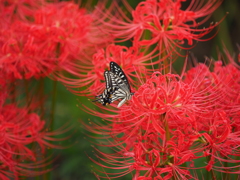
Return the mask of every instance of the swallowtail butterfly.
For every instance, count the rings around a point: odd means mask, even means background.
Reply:
[[[94,101],[97,101],[101,103],[102,105],[106,105],[111,103],[115,101],[115,100],[122,99],[120,103],[119,103],[117,107],[121,107],[127,100],[130,100],[133,94],[131,91],[129,83],[127,78],[125,74],[122,70],[119,65],[114,62],[110,62],[110,71],[105,71],[104,74],[105,79],[106,83],[106,88],[102,94],[95,97],[98,98]]]

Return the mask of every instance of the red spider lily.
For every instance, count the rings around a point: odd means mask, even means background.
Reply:
[[[34,11],[38,9],[46,3],[45,0],[2,0],[0,4],[1,14],[10,18],[11,20],[16,19],[18,19],[26,21],[28,17],[29,18],[32,18],[32,16],[34,13]],[[4,16],[0,16],[2,17]]]
[[[183,9],[183,4],[186,0],[145,0],[147,1],[140,2],[134,10],[128,5],[126,1],[123,2],[128,11],[131,12],[133,19],[129,19],[123,12],[120,7],[114,8],[119,11],[120,16],[122,16],[122,19],[110,15],[110,11],[105,13],[108,17],[107,22],[105,22],[105,25],[109,26],[109,31],[122,41],[129,40],[127,39],[133,38],[135,44],[141,46],[148,47],[152,45],[156,45],[160,46],[160,50],[166,50],[171,52],[176,47],[184,48],[185,41],[190,47],[193,46],[193,42],[194,40],[198,41],[202,40],[201,38],[208,34],[216,27],[218,23],[214,24],[210,24],[210,26],[206,28],[201,27],[207,20],[212,13],[218,8],[222,1],[216,0],[205,1],[197,0],[191,1],[187,7]],[[100,19],[101,22],[104,23],[104,19]]]
[[[214,112],[211,117],[210,113],[209,115],[208,122],[207,121],[203,122],[199,122],[199,123],[203,123],[204,127],[204,131],[207,133],[203,133],[203,136],[206,141],[206,146],[205,144],[203,153],[204,152],[206,156],[210,156],[210,158],[211,158],[206,167],[207,170],[210,170],[215,163],[214,159],[218,159],[221,163],[221,159],[225,158],[225,161],[228,162],[236,163],[239,161],[235,160],[231,160],[231,158],[227,159],[232,155],[236,155],[240,153],[237,149],[239,138],[235,137],[235,139],[233,142],[232,137],[235,135],[239,136],[239,133],[235,134],[237,133],[232,132],[232,129],[230,121],[227,117],[225,112]]]
[[[54,58],[50,58],[54,55],[48,51],[44,51],[43,46],[34,42],[34,37],[28,34],[29,31],[23,31],[25,30],[30,30],[21,26],[21,23],[14,23],[15,27],[8,31],[9,36],[5,38],[2,42],[1,53],[0,51],[1,57],[1,71],[6,74],[14,77],[19,79],[23,78],[29,78],[33,76],[37,78],[48,75],[56,66],[56,62]],[[20,32],[16,32],[16,27],[19,30],[23,30]]]
[[[137,90],[132,98],[129,106],[123,106],[119,114],[115,119],[121,118],[121,121],[114,121],[113,125],[115,129],[111,129],[113,135],[115,133],[125,132],[126,136],[122,136],[122,139],[126,138],[127,139],[136,133],[139,129],[143,129],[152,133],[154,132],[162,134],[165,134],[164,125],[164,121],[161,121],[161,125],[158,119],[165,118],[161,116],[166,116],[168,119],[168,123],[171,128],[174,129],[185,124],[194,124],[194,114],[198,113],[202,113],[206,107],[209,109],[213,109],[218,104],[216,104],[222,96],[221,92],[211,87],[211,83],[206,86],[202,91],[195,91],[200,86],[195,83],[188,84],[181,81],[181,79],[178,75],[170,74],[162,75],[158,72],[155,72],[150,79]],[[104,118],[108,118],[107,114],[103,114],[92,111],[89,108],[89,113],[94,113],[92,114],[98,115]],[[211,104],[209,101],[214,100],[215,103]],[[200,76],[200,80],[201,78],[204,83],[204,78]],[[109,115],[110,119],[114,116]],[[133,131],[128,132],[130,128]],[[208,90],[209,94],[205,95]],[[204,102],[204,106],[200,103]],[[194,81],[195,79],[191,80]]]
[[[62,146],[56,145],[52,142],[60,141],[61,140],[65,140],[67,137],[61,139],[54,136],[61,134],[69,130],[70,129],[65,126],[55,131],[47,132],[45,125],[45,121],[41,119],[39,115],[34,112],[39,103],[35,103],[31,102],[26,108],[26,106],[18,107],[15,102],[16,96],[16,92],[13,93],[10,85],[13,85],[8,83],[8,79],[2,79],[0,86],[1,91],[0,96],[0,145],[1,143],[0,152],[1,165],[0,178],[3,179],[10,179],[12,178],[17,179],[21,176],[37,176],[50,171],[50,169],[45,169],[53,160],[49,157],[43,157],[46,150],[50,148],[62,148]]]
[[[155,178],[156,179],[168,179],[172,178],[181,179],[190,179],[195,177],[190,174],[190,172],[188,169],[180,166],[187,162],[193,163],[193,161],[196,157],[194,153],[197,153],[190,149],[191,145],[196,141],[199,135],[189,137],[188,135],[182,133],[177,129],[172,135],[173,135],[171,139],[167,140],[160,134],[144,133],[144,131],[139,131],[139,133],[134,141],[128,141],[131,143],[131,147],[123,145],[119,145],[118,141],[111,143],[116,143],[117,148],[114,148],[115,153],[109,154],[103,153],[96,149],[99,154],[98,158],[104,162],[100,163],[99,161],[92,160],[97,164],[105,168],[124,170],[126,170],[122,172],[116,173],[107,173],[103,171],[98,171],[108,176],[109,177],[113,176],[115,178],[120,177],[128,173],[133,173],[133,179]],[[145,134],[141,136],[141,132]],[[164,141],[166,143],[164,146]]]
[[[216,61],[214,64],[214,69],[211,73],[206,65],[201,64],[186,73],[184,82],[189,83],[194,83],[197,88],[195,90],[199,92],[204,92],[208,94],[207,96],[213,92],[219,91],[217,97],[213,97],[210,99],[206,99],[206,105],[208,102],[212,104],[212,110],[216,109],[223,110],[228,114],[229,118],[234,118],[238,114],[239,108],[240,103],[239,102],[240,78],[239,80],[240,74],[239,70],[233,64],[229,64],[225,66],[222,65],[222,62]]]
[[[110,44],[112,45],[107,46],[106,50],[100,48],[97,53],[94,54],[92,60],[80,60],[78,64],[76,61],[70,65],[70,62],[64,69],[77,78],[66,78],[64,74],[58,74],[58,80],[62,81],[67,87],[72,88],[71,92],[76,93],[74,94],[80,95],[85,94],[96,95],[102,92],[105,85],[104,75],[104,71],[109,70],[109,62],[113,61],[120,65],[123,70],[127,76],[130,82],[130,84],[134,82],[132,78],[139,76],[145,76],[148,70],[144,66],[152,64],[152,65],[160,63],[162,60],[157,61],[153,63],[146,62],[151,58],[151,53],[147,56],[143,56],[143,52],[139,52],[139,51],[136,47],[132,47],[128,48],[124,46],[116,45]],[[81,88],[77,90],[74,90],[74,88]],[[83,87],[88,88],[82,90]]]
[[[232,96],[232,99],[229,101],[238,99],[238,91],[240,88],[239,69],[239,65],[234,61],[234,57],[230,55],[230,54],[225,47],[224,52],[224,56],[225,54],[226,58],[221,58],[221,54],[218,55],[218,60],[214,65],[214,73],[216,73],[223,81],[223,85],[225,89],[226,87],[226,93],[230,96]],[[228,64],[224,66],[222,62],[222,60]],[[236,100],[235,102],[237,102]]]
[[[16,179],[19,175],[30,176],[44,173],[44,171],[35,172],[32,168],[42,168],[48,165],[47,161],[42,159],[41,161],[37,160],[38,158],[37,154],[35,151],[39,145],[42,153],[46,150],[47,147],[55,148],[60,147],[47,142],[50,141],[56,141],[57,139],[51,137],[59,132],[46,132],[44,126],[45,122],[40,119],[38,115],[34,113],[29,113],[29,108],[19,108],[12,104],[8,105],[4,105],[0,110],[0,119],[1,123],[0,130],[1,137],[0,138],[1,147],[0,150],[1,162],[1,166],[4,167],[1,172],[1,177],[5,177],[2,179],[8,179],[6,178],[13,175]],[[35,143],[35,147],[33,146],[27,146],[32,144]],[[27,163],[28,161],[35,163]],[[22,163],[25,161],[26,163]]]
[[[17,78],[25,78],[47,76],[57,68],[61,70],[68,66],[66,61],[69,61],[87,56],[92,55],[96,48],[104,46],[108,42],[110,41],[111,37],[107,36],[101,28],[95,27],[93,14],[87,14],[86,9],[79,9],[78,5],[70,2],[60,2],[58,3],[48,4],[33,12],[31,21],[26,22],[8,19],[4,13],[3,16],[6,21],[11,20],[7,24],[3,26],[1,30],[0,49],[1,60],[0,67],[8,74],[12,74]]]
[[[104,162],[93,161],[104,168],[126,170],[121,172],[112,174],[104,171],[99,171],[107,176],[119,177],[129,173],[133,173],[133,179],[155,178],[156,179],[168,179],[172,178],[179,179],[197,179],[190,169],[198,169],[205,168],[209,171],[216,171],[232,173],[238,173],[234,170],[239,166],[228,166],[227,171],[221,162],[238,164],[240,161],[230,157],[235,156],[240,156],[239,148],[239,135],[237,122],[239,122],[239,104],[237,90],[239,93],[239,70],[231,65],[223,66],[217,61],[212,73],[206,65],[201,64],[196,67],[191,69],[182,77],[172,74],[161,75],[159,72],[155,72],[150,78],[146,77],[147,81],[136,91],[131,100],[117,111],[111,108],[102,107],[103,113],[96,112],[86,107],[84,108],[89,112],[110,122],[102,124],[98,123],[93,126],[86,126],[91,132],[103,135],[106,140],[101,146],[112,147],[115,153],[111,154],[104,153],[97,150],[99,154],[98,158]],[[194,160],[202,158],[208,164],[204,167],[194,167]],[[192,167],[184,167],[183,164],[187,162],[190,163]],[[232,92],[227,92],[228,88],[232,88]],[[115,113],[115,115],[106,113],[108,111]],[[232,98],[236,98],[234,103]],[[216,164],[220,161],[220,165]]]
[[[31,28],[31,32],[38,41],[43,41],[46,45],[48,44],[52,45],[56,48],[59,46],[57,50],[59,54],[55,54],[63,61],[69,54],[74,58],[78,57],[79,53],[83,53],[85,49],[90,48],[87,46],[93,46],[90,41],[91,41],[91,37],[89,37],[91,34],[91,26],[93,19],[91,15],[86,13],[86,9],[79,9],[77,4],[66,2],[62,2],[60,3],[50,4],[39,10],[35,12],[34,16],[35,22]]]
[[[224,109],[227,110],[229,105],[231,107],[235,105],[237,107],[240,103],[240,98],[239,94],[240,86],[240,73],[238,68],[231,64],[229,64],[225,66],[223,66],[221,62],[217,62],[216,64],[215,62],[214,72],[222,82],[221,81],[222,86],[221,89],[227,96],[225,99],[225,103],[224,101],[222,105],[225,106]],[[236,112],[240,109],[235,109],[237,110],[234,112]]]
[[[102,126],[96,127],[101,133],[104,129],[105,138],[108,134],[111,137],[115,137],[115,142],[110,143],[108,146],[120,146],[117,150],[116,155],[111,156],[103,154],[108,159],[104,162],[111,164],[117,164],[120,156],[132,158],[127,162],[124,157],[124,162],[118,162],[122,165],[121,169],[128,168],[128,172],[136,170],[135,179],[144,172],[144,177],[160,177],[162,174],[167,173],[166,177],[176,176],[176,178],[180,171],[183,176],[191,176],[187,171],[183,170],[178,166],[186,161],[181,160],[177,160],[177,158],[182,156],[181,152],[178,157],[172,150],[181,148],[174,145],[176,137],[174,135],[172,140],[168,137],[169,130],[165,126],[167,120],[167,123],[171,129],[178,129],[189,124],[193,124],[193,120],[190,116],[193,111],[194,113],[194,105],[191,101],[193,98],[193,89],[186,84],[178,81],[179,77],[171,74],[163,75],[159,73],[154,73],[151,78],[147,80],[146,84],[143,84],[135,94],[130,102],[129,106],[123,106],[112,122],[109,126]],[[198,136],[189,138],[189,142],[183,150],[188,152],[189,154],[185,156],[187,160],[191,159],[193,153],[187,148],[196,140]],[[172,152],[175,156],[176,160],[168,159],[168,157],[172,156]],[[101,114],[104,117],[108,117],[108,115]],[[109,115],[110,120],[114,115]]]

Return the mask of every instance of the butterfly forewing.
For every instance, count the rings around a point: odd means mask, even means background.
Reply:
[[[117,75],[119,77],[125,82],[129,89],[130,89],[129,81],[128,81],[127,77],[121,68],[118,64],[112,61],[111,63],[110,61],[110,71]]]
[[[104,73],[106,84],[106,88],[110,88],[118,86],[117,85],[115,82],[115,81],[111,76],[113,75],[109,74],[112,72],[108,71],[105,71]]]

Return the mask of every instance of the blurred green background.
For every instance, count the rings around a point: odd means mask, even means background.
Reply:
[[[54,115],[54,124],[53,129],[60,127],[66,123],[73,125],[73,129],[71,130],[73,133],[71,138],[61,143],[62,147],[69,147],[64,149],[55,149],[50,152],[58,156],[57,160],[53,164],[53,170],[47,174],[40,177],[28,178],[31,179],[43,179],[66,180],[92,180],[96,178],[92,172],[92,166],[95,166],[88,156],[94,157],[93,148],[91,147],[93,139],[89,139],[86,135],[86,132],[81,125],[81,121],[88,122],[88,118],[92,121],[101,121],[98,117],[91,116],[83,111],[79,107],[82,103],[91,108],[96,106],[85,97],[79,97],[70,93],[62,84],[58,83],[56,84],[49,79],[44,79],[46,100],[45,109],[46,107],[45,119],[46,121],[49,114],[51,114],[52,99],[55,96],[56,101]],[[231,53],[235,52],[236,56],[238,52],[237,44],[240,44],[240,35],[239,37],[240,29],[240,2],[237,0],[232,0],[228,1],[224,1],[220,7],[209,20],[206,24],[206,28],[211,21],[215,22],[220,20],[228,11],[229,13],[221,24],[217,36],[209,41],[195,43],[196,45],[191,51],[200,61],[204,61],[205,56],[216,58],[217,49],[222,50],[222,44],[223,42]],[[129,1],[132,7],[134,7],[140,2],[139,0]],[[206,175],[202,172],[203,177],[206,179],[211,179],[210,176]],[[131,179],[131,176],[118,178],[121,179]],[[54,92],[54,86],[58,87]],[[215,32],[212,32],[211,36]]]

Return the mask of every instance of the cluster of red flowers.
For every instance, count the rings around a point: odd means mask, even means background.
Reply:
[[[91,132],[103,136],[103,141],[98,145],[113,149],[113,153],[105,153],[96,148],[98,160],[91,159],[105,170],[97,170],[99,178],[116,178],[131,173],[134,180],[149,179],[199,179],[197,173],[201,170],[211,171],[212,179],[217,179],[216,172],[237,174],[240,161],[236,159],[240,154],[239,147],[240,133],[239,129],[240,111],[240,72],[237,64],[225,49],[227,60],[219,59],[209,64],[195,64],[195,67],[187,69],[185,64],[181,75],[174,74],[172,69],[173,57],[179,55],[176,47],[181,48],[185,41],[192,47],[194,40],[198,40],[210,32],[216,25],[211,24],[208,28],[199,28],[222,2],[215,0],[205,2],[196,0],[192,1],[187,8],[182,9],[183,0],[147,0],[138,4],[134,10],[123,0],[124,5],[132,14],[132,21],[117,4],[116,9],[119,16],[111,14],[111,10],[97,10],[105,17],[98,20],[108,27],[109,32],[115,36],[117,42],[133,39],[133,46],[129,48],[123,46],[111,45],[104,50],[99,50],[93,57],[88,66],[92,66],[90,71],[86,71],[86,77],[78,75],[84,79],[78,81],[85,83],[77,87],[88,85],[88,90],[92,95],[99,94],[99,90],[103,91],[104,85],[103,72],[109,69],[108,65],[111,60],[120,65],[128,78],[134,93],[131,100],[124,104],[121,108],[117,108],[116,102],[106,107],[99,104],[100,112],[83,105],[83,109],[90,114],[103,118],[104,122],[95,122],[84,126]],[[198,160],[205,163],[202,168],[197,165]],[[105,169],[114,169],[119,171],[109,172]],[[229,64],[223,66],[222,60]],[[87,91],[78,91],[82,93]]]
[[[58,139],[51,137],[65,132],[70,129],[65,126],[57,131],[48,132],[45,124],[51,124],[51,122],[47,123],[43,118],[44,112],[40,112],[44,107],[43,103],[44,95],[42,91],[34,92],[34,89],[28,85],[32,82],[30,78],[43,78],[48,76],[56,71],[65,70],[67,71],[73,62],[78,63],[77,59],[92,55],[96,48],[104,47],[106,43],[113,38],[106,35],[103,30],[98,27],[94,19],[98,16],[96,13],[90,13],[84,8],[79,8],[79,5],[72,2],[51,2],[43,0],[5,0],[0,2],[0,13],[1,17],[0,26],[0,87],[1,91],[0,96],[0,132],[1,136],[0,165],[0,179],[8,179],[12,178],[17,179],[21,176],[35,176],[50,171],[47,167],[52,161],[43,155],[47,148],[57,148],[61,147],[48,142],[61,141]],[[33,92],[36,100],[32,100],[32,94]],[[27,100],[21,100],[24,96]],[[24,82],[18,80],[22,78]],[[25,94],[22,89],[26,89]],[[52,78],[57,77],[53,74]],[[46,118],[51,121],[51,118]]]
[[[0,42],[0,55],[1,57],[0,68],[4,73],[19,79],[35,77],[36,78],[48,76],[52,72],[61,69],[69,70],[67,64],[77,59],[92,55],[96,48],[104,46],[106,42],[110,41],[110,36],[106,36],[102,29],[95,27],[98,25],[93,20],[97,17],[96,13],[88,14],[85,8],[80,9],[77,4],[69,2],[47,3],[41,0],[37,1],[30,0],[26,2],[18,0],[20,1],[7,1],[1,3],[1,18],[2,16],[0,33],[1,37]]]
[[[57,140],[51,137],[56,132],[45,132],[45,123],[35,111],[37,107],[27,99],[28,105],[20,107],[16,102],[16,96],[15,91],[17,79],[25,79],[47,77],[60,81],[73,93],[81,96],[86,95],[93,97],[102,93],[105,87],[104,71],[109,70],[109,63],[113,61],[119,65],[125,73],[134,94],[121,108],[117,108],[116,101],[109,106],[103,106],[99,103],[100,112],[83,105],[83,109],[89,113],[104,119],[104,123],[93,123],[84,126],[90,131],[96,134],[103,135],[103,141],[99,145],[111,148],[114,152],[109,154],[103,152],[96,148],[98,160],[91,159],[105,169],[112,169],[121,171],[115,173],[99,170],[97,177],[116,178],[131,173],[134,180],[167,179],[198,179],[198,170],[205,170],[210,171],[213,179],[218,178],[215,172],[228,173],[239,173],[239,165],[240,161],[235,158],[239,156],[240,127],[240,72],[237,64],[226,50],[227,64],[223,65],[221,58],[209,64],[195,64],[195,67],[187,69],[186,62],[181,75],[175,74],[172,66],[185,49],[193,47],[195,41],[208,40],[203,37],[209,33],[218,25],[211,23],[207,28],[203,27],[212,13],[218,8],[223,0],[194,0],[190,2],[183,0],[147,0],[140,2],[134,10],[125,0],[120,3],[113,1],[110,5],[105,1],[96,5],[95,9],[91,11],[72,2],[36,0],[5,0],[0,3],[1,20],[0,25],[0,122],[1,145],[0,156],[0,179],[17,178],[21,176],[37,175],[48,171],[32,171],[32,169],[41,168],[47,165],[46,159],[38,156],[39,148],[43,154],[47,146],[53,148],[58,147],[47,142]],[[114,44],[120,42],[128,42],[132,43],[131,47]],[[206,162],[202,168],[197,165],[197,161]]]
[[[175,74],[162,74],[158,72],[153,73],[152,76],[147,78],[146,83],[142,84],[135,93],[131,101],[118,110],[110,108],[106,110],[116,113],[112,114],[99,113],[87,108],[88,112],[101,117],[108,121],[107,125],[98,123],[93,126],[87,126],[89,130],[95,133],[103,135],[107,140],[103,146],[112,147],[115,153],[109,154],[99,152],[103,157],[99,157],[105,163],[94,162],[106,168],[125,169],[123,172],[112,174],[104,172],[108,176],[113,175],[118,177],[134,171],[133,179],[167,179],[171,178],[182,179],[186,179],[197,178],[191,170],[204,168],[208,171],[218,171],[226,173],[238,173],[238,171],[234,171],[240,161],[232,157],[240,155],[239,146],[240,134],[239,129],[240,111],[240,98],[239,94],[240,86],[240,71],[232,65],[222,66],[221,62],[217,60],[212,73],[206,65],[201,64],[189,70],[181,77]],[[198,168],[195,163],[196,159],[200,159],[206,163],[205,167]],[[230,166],[231,163],[236,165]],[[189,167],[185,166],[189,163]]]

